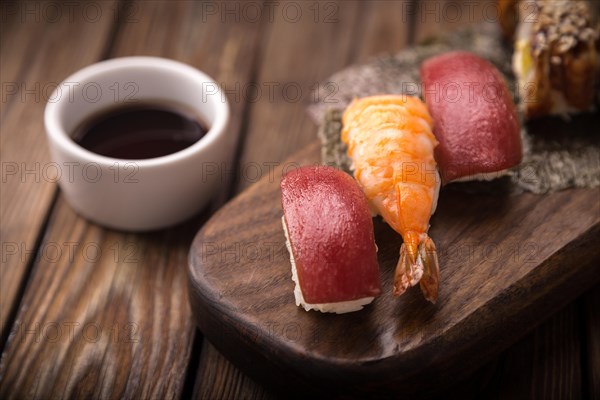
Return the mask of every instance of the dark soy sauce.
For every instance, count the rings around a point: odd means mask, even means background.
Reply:
[[[193,112],[182,106],[174,104],[154,102],[142,102],[117,106],[101,111],[84,120],[74,131],[72,135],[73,140],[87,150],[105,156],[122,159],[146,159],[164,156],[180,151],[192,145],[202,138],[207,132],[207,128]]]

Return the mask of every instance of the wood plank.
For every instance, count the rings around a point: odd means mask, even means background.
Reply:
[[[93,395],[101,397],[174,397],[181,391],[182,372],[186,368],[194,325],[189,316],[185,275],[180,272],[186,260],[187,248],[184,240],[186,229],[140,236],[105,230],[82,219],[59,197],[41,247],[43,256],[37,261],[2,360],[0,394],[1,398],[88,397]]]
[[[84,6],[79,3],[71,4],[70,11],[62,3],[45,2],[3,2],[1,7],[2,13],[2,24],[0,68],[2,72],[2,91],[0,133],[0,155],[2,170],[2,189],[0,193],[0,235],[2,239],[2,257],[0,271],[0,340],[4,341],[10,327],[9,317],[18,304],[18,297],[36,250],[36,242],[52,203],[56,189],[55,180],[57,169],[51,165],[44,132],[43,115],[45,104],[56,85],[72,72],[85,65],[99,60],[109,37],[113,21],[114,2],[97,2],[88,10],[90,14],[83,14]],[[97,18],[94,10],[100,11]]]
[[[429,0],[413,2],[413,5],[408,7],[406,12],[414,17],[414,32],[412,36],[414,44],[418,44],[445,33],[458,30],[470,25],[474,25],[483,22],[496,23],[496,9],[495,0],[472,1],[464,0]]]
[[[600,285],[599,285],[582,297],[584,328],[585,331],[583,337],[586,339],[583,345],[583,367],[585,371],[584,381],[586,385],[583,389],[585,395],[591,399],[600,399],[600,298]]]
[[[284,98],[270,99],[264,96],[251,105],[248,130],[241,153],[240,168],[244,171],[245,166],[262,165],[264,171],[279,163],[295,150],[314,139],[317,129],[306,115],[305,107],[310,101],[310,91],[330,75],[350,63],[362,61],[382,52],[399,50],[408,42],[408,25],[395,23],[394,16],[401,16],[403,2],[378,1],[364,3],[354,1],[338,1],[321,4],[316,24],[313,3],[300,3],[305,18],[293,23],[282,14],[276,12],[274,21],[268,24],[261,58],[268,61],[262,63],[257,82],[300,87],[304,97],[296,102]],[[235,398],[258,399],[275,396],[243,374],[220,354],[209,342],[203,349],[200,366],[196,380],[195,398]],[[237,180],[236,191],[240,192],[254,183],[255,179],[245,179],[243,171]],[[219,370],[219,379],[214,378],[216,374],[211,367],[215,365]],[[286,3],[282,2],[279,7],[284,8]]]
[[[263,93],[252,105],[240,163],[241,173],[236,187],[238,192],[256,182],[255,175],[250,174],[254,166],[258,166],[262,172],[282,161],[290,154],[310,142],[316,135],[315,127],[306,114],[305,108],[315,94],[311,91],[332,73],[346,65],[350,60],[355,49],[358,30],[354,30],[361,18],[363,3],[340,1],[317,3],[288,1],[280,3],[273,22],[268,24],[261,52],[262,63],[256,83]],[[291,19],[292,11],[285,12],[285,10],[299,9],[299,19]],[[316,22],[312,9],[314,5],[319,5],[320,12]],[[269,96],[266,88],[273,86],[273,96]]]
[[[395,54],[409,44],[409,29],[412,18],[410,11],[409,2],[402,1],[374,0],[367,3],[361,12],[360,21],[351,28],[355,30],[353,44],[348,62],[351,63],[362,63],[373,57],[387,53]]]
[[[222,356],[208,341],[204,341],[201,356],[201,362],[199,368],[199,374],[193,398],[200,399],[253,399],[268,400],[278,398],[263,386],[257,384]]]
[[[185,270],[190,240],[211,211],[207,210],[195,219],[172,229],[146,234],[130,234],[104,229],[77,217],[59,194],[40,248],[42,256],[37,258],[0,366],[0,398],[40,397],[110,397],[173,398],[181,395],[196,329],[189,309]],[[225,85],[246,84],[252,72],[255,45],[259,32],[258,24],[222,20],[220,16],[206,19],[205,3],[186,2],[134,2],[125,11],[130,18],[121,25],[110,57],[140,54],[162,56],[184,61],[206,72]],[[235,144],[245,106],[245,102],[232,102],[231,145]],[[46,249],[50,255],[55,243],[62,252],[60,257],[44,256]],[[89,256],[84,252],[100,248],[101,256]],[[227,180],[224,174],[222,189],[227,192]],[[52,336],[57,327],[61,329],[59,337]]]
[[[582,367],[580,356],[582,349],[582,337],[580,315],[580,305],[577,301],[570,304],[541,325],[497,358],[499,366],[490,383],[479,396],[492,399],[521,398],[583,398],[582,391]]]
[[[581,349],[581,326],[579,318],[579,305],[576,301],[568,306],[567,310],[558,313],[546,323],[545,329],[536,330],[534,347],[535,351],[534,366],[534,371],[532,379],[532,397],[539,398],[582,398],[581,361],[580,357]]]

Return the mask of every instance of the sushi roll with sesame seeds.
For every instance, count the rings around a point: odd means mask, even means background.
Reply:
[[[588,1],[560,0],[528,0],[517,3],[518,16],[513,59],[513,69],[518,81],[518,92],[520,99],[520,107],[526,118],[534,118],[549,115],[565,115],[593,110],[597,100],[600,65],[598,54],[600,35],[595,6]]]

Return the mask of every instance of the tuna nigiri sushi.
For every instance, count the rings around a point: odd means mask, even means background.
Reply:
[[[515,105],[500,72],[489,62],[469,52],[457,51],[433,57],[423,63],[420,71],[425,101],[434,123],[434,133],[439,143],[435,150],[435,155],[444,183],[456,180],[477,179],[487,179],[497,177],[509,168],[519,164],[522,158],[522,148],[519,122]]]
[[[367,200],[355,181],[348,175],[334,168],[325,166],[299,168],[286,174],[281,181],[283,215],[282,220],[292,267],[292,278],[296,285],[294,290],[296,305],[301,306],[307,311],[312,309],[324,312],[345,313],[362,309],[364,305],[371,303],[381,292],[381,288],[372,219]]]

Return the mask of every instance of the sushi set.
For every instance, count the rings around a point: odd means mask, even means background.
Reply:
[[[516,40],[513,62],[517,87],[523,89],[516,104],[502,72],[489,61],[469,51],[451,51],[429,57],[418,65],[423,98],[403,93],[381,93],[356,97],[340,113],[339,129],[334,129],[338,150],[348,165],[324,165],[318,140],[294,155],[270,176],[260,181],[219,210],[195,237],[189,258],[190,301],[200,328],[212,344],[250,376],[281,390],[292,388],[340,394],[427,394],[435,381],[436,391],[468,374],[598,281],[600,222],[597,187],[574,188],[541,195],[443,190],[448,186],[474,180],[490,181],[510,175],[523,161],[522,126],[537,135],[529,120],[560,114],[567,122],[549,128],[561,130],[581,111],[591,116],[582,126],[598,135],[595,83],[600,63],[590,58],[600,39],[580,7],[555,10],[557,2],[538,1],[539,24],[503,24],[505,36]],[[552,37],[547,26],[566,13],[580,31]],[[506,12],[519,13],[525,2],[499,1]],[[571,90],[583,76],[588,84],[579,91]],[[576,63],[578,72],[567,72]]]

